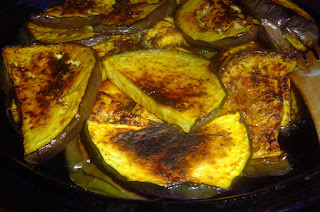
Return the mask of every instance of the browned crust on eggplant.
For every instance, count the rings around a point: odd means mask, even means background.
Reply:
[[[96,59],[96,63],[91,75],[84,95],[79,107],[77,115],[73,118],[66,128],[53,139],[50,143],[46,145],[34,152],[30,154],[25,156],[25,160],[32,163],[41,163],[47,160],[52,158],[61,152],[73,138],[78,135],[86,118],[88,118],[94,105],[95,98],[95,94],[97,93],[100,86],[102,80],[101,69],[101,64],[98,58],[97,54],[95,54]]]
[[[144,18],[134,22],[128,26],[129,25],[108,25],[98,24],[93,26],[95,32],[98,32],[110,34],[120,34],[133,33],[149,28],[153,26],[157,23],[162,20],[166,17],[171,16],[173,15],[176,9],[176,1],[172,0],[167,0],[164,2],[152,12],[149,14]]]
[[[205,49],[218,50],[224,49],[232,46],[244,44],[256,40],[258,33],[258,26],[259,21],[254,19],[251,15],[247,13],[239,2],[230,0],[228,1],[205,1],[200,3],[189,0],[183,3],[178,10],[175,16],[175,22],[177,27],[184,36],[187,42],[191,45]],[[186,5],[193,7],[193,10],[189,9]],[[214,14],[216,18],[215,20],[211,20]],[[235,6],[239,9],[234,9]]]

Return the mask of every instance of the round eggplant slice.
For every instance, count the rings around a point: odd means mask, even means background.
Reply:
[[[251,16],[245,13],[241,6],[230,0],[226,1],[218,0],[211,1],[207,0],[188,0],[179,8],[176,14],[176,25],[182,32],[190,44],[204,48],[219,49],[235,45],[239,45],[245,43],[255,40],[257,36],[259,22]]]
[[[301,51],[305,51],[308,49],[312,49],[317,44],[319,36],[319,30],[317,25],[310,15],[295,4],[289,0],[285,1],[283,0],[279,1],[269,0],[242,0],[243,4],[247,7],[250,13],[255,17],[261,21],[261,26],[259,32],[259,40],[279,51],[291,53],[295,53]]]
[[[48,9],[48,10],[41,14],[35,15],[31,17],[31,21],[36,24],[41,26],[54,28],[67,29],[79,29],[89,25],[94,27],[94,31],[97,32],[111,34],[123,34],[137,32],[137,31],[151,27],[164,18],[173,14],[176,8],[176,1],[172,0],[139,1],[130,1],[120,0],[116,2],[97,2],[93,4],[84,5],[82,9],[75,7],[82,2],[72,1],[67,1],[64,5]],[[106,5],[106,9],[102,11],[102,5]]]
[[[19,106],[22,114],[22,124],[21,131],[23,136],[24,144],[25,160],[34,163],[40,163],[53,157],[63,150],[68,142],[74,138],[79,132],[85,119],[88,117],[91,111],[95,97],[101,83],[101,65],[99,60],[95,51],[90,48],[77,44],[63,44],[61,45],[50,45],[46,46],[34,45],[27,47],[8,47],[3,50],[4,62],[11,77]]]
[[[102,123],[88,119],[81,134],[82,141],[92,161],[100,169],[107,174],[114,177],[117,181],[126,187],[152,198],[193,199],[202,199],[211,197],[230,189],[236,178],[240,175],[247,162],[251,156],[251,141],[240,113],[237,113],[219,117],[197,131],[193,133],[185,133],[167,124],[151,127],[143,127],[135,125]]]

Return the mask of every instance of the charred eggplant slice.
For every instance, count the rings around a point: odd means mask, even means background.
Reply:
[[[181,199],[191,199],[208,198],[220,193],[230,188],[235,178],[241,175],[243,169],[251,156],[251,144],[247,130],[244,124],[241,120],[240,112],[226,115],[215,119],[207,125],[193,133],[185,133],[169,125],[163,125],[144,127],[134,125],[102,123],[92,120],[88,120],[82,135],[83,143],[87,150],[91,159],[101,170],[110,175],[127,187],[133,189],[149,196],[154,197]]]
[[[224,89],[216,75],[209,69],[210,61],[195,55],[175,50],[147,50],[124,53],[103,58],[103,66],[107,76],[112,82],[138,103],[164,121],[174,124],[182,128],[184,132],[189,132],[193,127],[206,122],[211,118],[215,116],[223,103],[226,96]]]
[[[47,46],[35,45],[27,47],[8,47],[3,50],[4,63],[13,85],[17,103],[22,115],[22,125],[21,130],[23,137],[24,152],[26,160],[33,163],[40,163],[53,157],[64,149],[67,143],[75,137],[79,132],[85,119],[89,116],[92,108],[96,93],[100,87],[101,79],[101,65],[95,51],[85,46],[74,44],[64,44],[62,45],[49,45]]]
[[[227,114],[233,111],[240,110],[242,111],[246,122],[253,139],[253,155],[252,160],[256,160],[262,162],[264,157],[266,161],[268,157],[273,163],[273,168],[277,167],[274,161],[279,161],[279,165],[285,169],[283,170],[273,171],[269,168],[269,172],[265,171],[266,176],[276,173],[286,174],[289,170],[288,160],[275,160],[285,153],[280,147],[278,141],[278,135],[282,126],[285,126],[290,118],[290,81],[287,75],[294,70],[296,66],[296,59],[287,55],[265,50],[249,50],[247,51],[241,51],[230,56],[225,62],[220,69],[221,75],[221,79],[228,92],[228,97],[222,109],[221,114]],[[266,162],[265,167],[272,167]],[[257,166],[253,161],[250,164]],[[252,172],[250,176],[255,176]]]
[[[140,1],[128,1],[124,0],[114,1],[90,1],[86,2],[70,0],[65,2],[63,5],[48,9],[44,13],[33,16],[30,20],[35,24],[46,27],[64,29],[80,29],[89,25],[94,27],[94,31],[109,34],[123,34],[136,32],[151,27],[164,18],[173,14],[176,8],[176,1],[172,0]]]
[[[259,39],[269,46],[277,50],[284,52],[295,53],[301,51],[305,51],[308,49],[312,49],[317,44],[319,36],[319,30],[317,25],[311,16],[290,0],[242,0],[243,4],[248,8],[251,14],[261,21],[261,25],[259,33]]]
[[[256,39],[259,21],[246,13],[236,1],[228,0],[227,1],[217,0],[212,1],[208,0],[188,0],[177,10],[175,18],[177,27],[182,31],[186,38],[191,44],[205,48],[220,49],[235,45],[238,45],[252,41]]]

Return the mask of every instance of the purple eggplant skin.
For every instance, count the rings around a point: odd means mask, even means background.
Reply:
[[[230,37],[225,38],[214,42],[207,42],[199,40],[194,40],[190,37],[181,31],[184,36],[184,37],[188,43],[192,46],[196,46],[204,49],[213,50],[224,50],[229,47],[236,46],[248,43],[257,39],[258,35],[258,27],[255,27],[250,30],[246,32]]]
[[[87,18],[77,17],[78,16],[70,17],[56,17],[44,14],[32,14],[30,17],[30,21],[40,26],[63,29],[80,29],[88,25],[93,25],[105,18],[104,16],[100,15],[91,16]]]
[[[288,156],[285,152],[284,154],[277,157],[261,158],[252,159],[245,168],[242,174],[247,177],[257,178],[275,176],[281,176],[289,173],[292,169],[292,168],[289,162]]]
[[[81,129],[83,124],[90,114],[94,104],[96,95],[101,84],[102,80],[102,76],[101,69],[102,71],[102,66],[99,59],[96,53],[96,63],[89,80],[85,93],[81,102],[79,106],[78,112],[65,129],[60,133],[48,144],[24,157],[26,161],[33,164],[37,164],[42,163],[54,157],[58,154],[64,150],[68,143],[78,135]]]
[[[295,11],[282,5],[278,4],[271,0],[241,0],[241,1],[249,11],[252,15],[261,21],[258,38],[259,40],[268,45],[279,51],[290,53],[295,53],[300,52],[287,40],[286,35],[292,36],[299,41],[308,49],[313,49],[316,44],[317,44],[319,36],[319,29],[317,25],[314,20],[304,16],[300,15]]]

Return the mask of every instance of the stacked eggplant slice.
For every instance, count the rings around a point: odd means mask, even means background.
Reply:
[[[6,95],[8,117],[22,137],[24,150],[24,159],[29,163],[37,164],[42,163],[64,152],[70,178],[76,184],[89,191],[112,197],[146,200],[155,198],[184,199],[199,199],[210,198],[230,190],[241,176],[254,177],[286,175],[291,169],[287,153],[279,145],[278,136],[282,129],[288,130],[298,121],[305,109],[290,82],[289,74],[296,69],[296,55],[305,52],[318,42],[319,31],[312,17],[289,0],[240,1],[236,0],[187,0],[183,1],[167,0],[67,0],[63,4],[32,15],[19,32],[20,45],[6,47],[2,50],[3,64],[1,72],[2,89]]]

